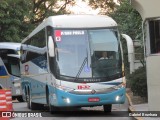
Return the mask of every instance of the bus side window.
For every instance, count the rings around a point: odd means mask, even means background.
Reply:
[[[2,66],[0,66],[0,76],[4,76],[8,74],[7,73],[4,67]]]

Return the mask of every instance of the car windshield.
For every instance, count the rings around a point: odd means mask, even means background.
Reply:
[[[109,77],[117,74],[121,72],[121,54],[116,30],[112,29],[91,29],[87,30],[55,30],[54,33],[55,46],[56,56],[56,60],[57,66],[56,64],[60,76],[64,76],[74,78],[96,78]]]

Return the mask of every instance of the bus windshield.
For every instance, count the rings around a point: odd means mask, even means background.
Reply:
[[[9,73],[14,76],[20,77],[20,69],[19,62],[19,58],[7,56],[8,57],[3,57],[3,60],[6,67]]]
[[[120,50],[117,32],[115,29],[91,29],[87,30],[56,30],[55,29],[54,34],[56,57],[56,61],[59,73],[60,76],[64,76],[72,78],[108,78],[116,75],[116,76],[122,73],[121,68],[121,62],[122,64],[121,57],[121,52]]]

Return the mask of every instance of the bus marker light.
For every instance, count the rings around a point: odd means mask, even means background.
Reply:
[[[100,98],[88,98],[88,102],[99,102],[100,100]]]

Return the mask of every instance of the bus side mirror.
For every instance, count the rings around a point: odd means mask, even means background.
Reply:
[[[130,64],[130,74],[135,71],[134,63],[135,59],[134,55],[135,53],[134,52],[134,48],[133,41],[130,36],[126,35],[127,34],[122,34],[122,37],[126,40],[127,44],[128,54],[128,61]]]
[[[48,40],[48,44],[49,54],[50,57],[54,57],[55,56],[54,51],[54,43],[52,37],[53,36],[49,36]]]

